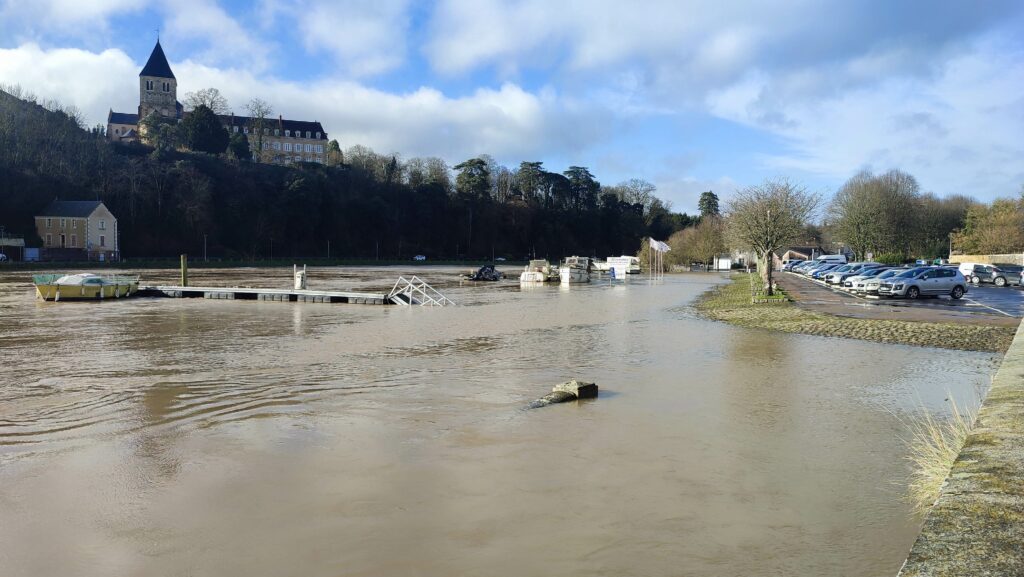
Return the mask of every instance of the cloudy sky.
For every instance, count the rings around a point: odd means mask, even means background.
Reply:
[[[652,181],[677,210],[694,212],[700,191],[711,189],[727,198],[731,190],[774,176],[788,176],[824,193],[832,192],[857,170],[900,168],[916,176],[924,189],[941,195],[963,193],[984,200],[1016,194],[1024,183],[1024,2],[1013,0],[960,1],[946,0],[790,0],[786,2],[655,0],[509,0],[296,0],[0,0],[0,80],[81,108],[90,124],[105,122],[108,109],[133,113],[138,105],[137,75],[153,47],[157,31],[179,83],[179,95],[212,85],[222,91],[238,114],[254,95],[271,103],[275,112],[294,119],[319,120],[343,148],[357,143],[403,157],[440,156],[453,164],[485,152],[510,167],[524,160],[542,160],[549,171],[584,164],[606,185],[636,176]]]

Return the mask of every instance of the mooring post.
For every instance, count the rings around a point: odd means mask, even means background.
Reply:
[[[188,287],[188,271],[187,254],[181,254],[180,258],[181,278],[181,287]]]

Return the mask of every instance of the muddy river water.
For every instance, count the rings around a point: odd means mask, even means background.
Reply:
[[[757,331],[701,320],[688,305],[722,277],[698,275],[668,276],[661,282],[520,290],[516,282],[460,286],[453,268],[423,267],[412,271],[383,267],[310,269],[310,288],[387,290],[400,273],[418,273],[460,304],[456,308],[422,308],[188,299],[139,299],[99,303],[37,303],[25,273],[0,272],[0,570],[4,576],[76,575],[261,576],[832,575],[895,576],[921,524],[905,499],[906,421],[923,407],[943,411],[949,397],[970,406],[998,366],[998,356]],[[192,270],[192,283],[288,287],[291,269]],[[555,384],[573,377],[596,381],[602,389],[598,400],[523,410]],[[172,282],[175,271],[142,271],[144,281]]]

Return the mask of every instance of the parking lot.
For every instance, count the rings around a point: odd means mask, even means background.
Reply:
[[[1024,290],[1020,287],[997,287],[990,285],[971,285],[966,295],[958,301],[946,296],[915,299],[867,297],[856,295],[797,274],[788,273],[776,273],[777,282],[794,300],[798,305],[838,315],[866,318],[895,318],[928,322],[963,322],[973,324],[991,324],[1009,326],[1016,326],[1024,315]]]

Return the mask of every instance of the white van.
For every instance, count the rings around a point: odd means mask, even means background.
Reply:
[[[822,255],[814,259],[819,262],[826,263],[831,263],[833,264],[838,263],[843,264],[847,263],[847,259],[845,255],[841,254],[834,254],[830,255]]]
[[[958,264],[958,269],[963,276],[970,282],[974,272],[974,267],[983,263],[965,262]]]

